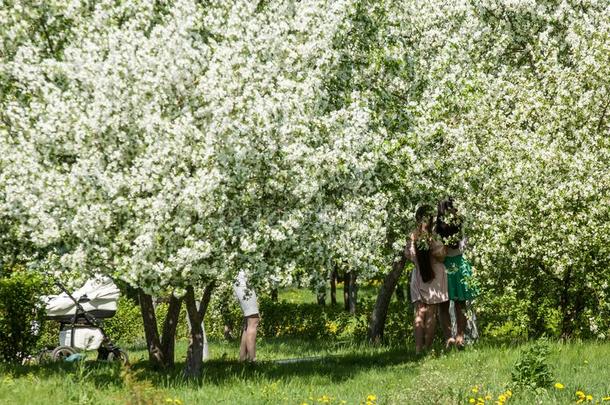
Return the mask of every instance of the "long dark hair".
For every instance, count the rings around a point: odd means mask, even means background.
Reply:
[[[454,206],[453,199],[450,197],[439,202],[437,211],[436,228],[436,232],[442,237],[444,242],[452,248],[457,248],[459,245],[459,237],[462,227],[462,219],[457,215],[457,211]]]
[[[415,249],[419,271],[423,282],[427,283],[434,279],[434,274],[431,263],[430,243],[431,239],[430,234],[420,234],[418,238],[415,242]],[[431,213],[432,209],[430,206],[425,205],[419,207],[416,212],[416,219],[418,226],[427,220],[428,232],[432,231],[432,217]]]

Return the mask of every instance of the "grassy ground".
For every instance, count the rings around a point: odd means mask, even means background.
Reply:
[[[179,341],[177,357],[180,363],[170,373],[156,373],[148,369],[144,350],[131,349],[132,366],[128,369],[110,364],[87,361],[81,364],[65,364],[45,366],[0,367],[0,404],[221,404],[367,404],[397,404],[468,404],[470,399],[493,403],[511,387],[512,395],[505,403],[526,404],[575,403],[578,398],[575,393],[580,390],[600,402],[610,394],[610,345],[590,342],[552,343],[548,362],[553,374],[553,381],[563,383],[564,389],[518,389],[510,386],[511,372],[522,347],[495,347],[481,343],[462,352],[436,353],[417,359],[410,347],[382,348],[333,344],[317,341],[267,339],[259,343],[259,364],[245,365],[236,362],[237,343],[211,342],[211,360],[205,363],[204,373],[200,381],[185,381],[181,375],[186,344]],[[317,356],[307,361],[282,363],[281,360]]]

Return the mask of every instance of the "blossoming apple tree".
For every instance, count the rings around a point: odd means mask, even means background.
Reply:
[[[239,268],[246,271],[255,286],[289,281],[296,267],[321,271],[336,250],[327,241],[347,226],[338,211],[349,195],[356,196],[369,186],[368,174],[375,160],[375,132],[369,131],[366,103],[357,97],[345,108],[329,110],[322,99],[324,77],[336,64],[334,48],[330,45],[337,31],[343,29],[343,17],[350,2],[286,2],[279,4],[182,1],[167,3],[149,2],[101,3],[57,2],[42,7],[20,5],[3,12],[2,84],[10,89],[2,97],[2,204],[23,237],[60,256],[61,267],[84,272],[101,271],[155,294],[176,289],[183,291],[193,331],[187,366],[190,376],[200,371],[201,331],[197,330],[205,309],[195,308],[195,287],[205,285],[208,298],[212,282],[230,282]],[[375,203],[364,197],[366,204],[350,206],[360,220],[374,217],[361,214]],[[145,325],[152,323],[144,307]]]
[[[400,252],[408,217],[417,203],[433,203],[450,194],[459,202],[472,248],[468,254],[475,263],[486,296],[497,308],[524,307],[531,324],[524,327],[535,333],[559,331],[564,337],[575,331],[603,336],[609,331],[603,316],[594,315],[608,306],[608,276],[604,258],[608,257],[608,132],[608,84],[609,10],[603,3],[506,1],[496,0],[484,2],[360,2],[352,16],[353,25],[341,47],[350,74],[338,88],[338,95],[360,89],[371,110],[371,126],[383,133],[383,155],[376,173],[379,186],[377,194],[386,200],[384,225],[395,256],[393,269],[386,275],[371,322],[370,337],[376,340],[382,332],[385,309],[405,261]]]
[[[455,2],[441,6],[421,7],[414,20],[423,22],[419,43],[428,56],[419,58],[421,77],[427,84],[413,112],[416,118],[410,131],[435,147],[420,149],[418,159],[433,169],[431,178],[445,194],[455,196],[468,220],[468,231],[472,248],[470,255],[475,262],[484,289],[492,293],[495,310],[507,307],[500,296],[524,308],[531,323],[524,328],[537,333],[608,335],[608,323],[598,313],[607,311],[608,293],[608,200],[609,126],[607,117],[610,100],[607,81],[610,38],[610,9],[600,2],[543,2],[493,0],[475,3]]]

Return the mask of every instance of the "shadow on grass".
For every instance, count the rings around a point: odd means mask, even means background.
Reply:
[[[358,374],[376,368],[380,369],[396,365],[410,363],[416,368],[418,364],[414,354],[409,353],[405,350],[396,348],[375,353],[361,353],[334,355],[316,358],[307,358],[302,361],[296,361],[288,363],[281,363],[277,361],[260,361],[255,364],[242,363],[234,360],[226,360],[214,359],[204,363],[202,377],[190,381],[185,379],[183,375],[184,363],[179,361],[171,370],[155,371],[150,368],[147,361],[141,361],[132,367],[138,378],[148,380],[155,386],[171,387],[187,385],[195,386],[212,384],[220,385],[237,381],[247,381],[274,380],[296,378],[323,377],[330,382],[336,383],[351,379]]]
[[[238,381],[276,380],[290,378],[322,377],[334,383],[351,379],[360,373],[402,364],[409,364],[415,369],[420,365],[411,347],[387,347],[373,348],[365,346],[355,346],[352,353],[330,354],[325,356],[287,359],[288,363],[278,360],[260,361],[255,364],[242,363],[234,360],[215,359],[204,362],[202,377],[188,381],[183,374],[184,362],[177,362],[173,368],[165,370],[153,370],[147,360],[138,361],[126,369],[117,364],[92,361],[86,361],[79,364],[73,363],[61,363],[40,365],[1,367],[0,374],[8,372],[14,377],[24,377],[32,374],[42,379],[51,377],[70,380],[75,383],[88,383],[100,388],[115,386],[120,387],[128,385],[127,380],[134,381],[147,382],[158,388],[169,388],[190,386],[221,385]],[[315,347],[316,342],[309,342],[310,348]],[[282,345],[289,342],[277,342]],[[343,351],[353,350],[348,347]]]
[[[262,361],[255,364],[246,364],[234,361],[211,360],[205,363],[201,383],[221,384],[235,379],[256,380],[263,378],[273,380],[296,377],[303,378],[314,376],[323,377],[329,381],[335,383],[351,379],[358,374],[376,368],[380,369],[387,367],[408,363],[412,363],[415,368],[417,365],[415,356],[404,349],[395,348],[383,351],[379,351],[372,353],[360,353],[333,355],[317,358],[307,358],[302,361],[296,361],[288,363],[281,363],[277,361]],[[177,379],[182,380],[182,371],[183,365],[179,363]]]

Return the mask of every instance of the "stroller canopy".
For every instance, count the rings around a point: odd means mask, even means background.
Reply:
[[[119,290],[115,283],[108,277],[99,275],[88,280],[83,286],[72,293],[73,298],[80,303],[84,311],[90,312],[98,318],[111,317],[116,312],[118,299],[120,294]],[[46,297],[46,306],[47,318],[51,319],[64,317],[76,314],[77,304],[65,292],[59,295],[51,296]]]

